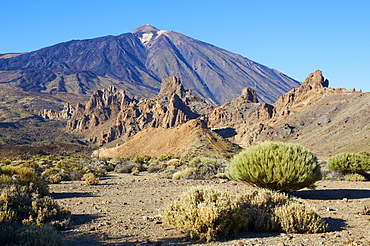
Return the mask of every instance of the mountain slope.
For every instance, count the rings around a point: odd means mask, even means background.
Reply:
[[[124,89],[129,96],[150,97],[157,94],[162,79],[172,75],[180,78],[186,89],[192,90],[195,95],[202,97],[215,104],[222,104],[239,95],[245,87],[253,87],[257,92],[261,101],[273,103],[277,98],[291,89],[300,86],[298,82],[279,72],[252,61],[239,55],[235,54],[176,32],[159,30],[150,25],[144,25],[133,31],[117,36],[109,36],[86,40],[74,40],[13,57],[0,59],[0,83],[7,83],[21,88],[26,91],[49,93],[65,92],[88,95],[97,89],[107,88],[112,84],[118,89]]]
[[[328,88],[328,81],[322,76],[322,72],[318,70],[308,76],[299,88],[295,88],[283,95],[273,105],[248,102],[243,102],[242,97],[237,98],[226,104],[216,107],[209,117],[210,127],[216,128],[221,135],[229,134],[228,139],[244,147],[267,140],[292,142],[301,144],[324,159],[342,152],[356,152],[365,151],[370,152],[370,93],[364,93],[352,90]]]

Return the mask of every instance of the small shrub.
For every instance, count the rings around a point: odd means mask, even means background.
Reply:
[[[175,227],[188,230],[191,238],[204,240],[208,242],[221,238],[236,232],[248,223],[246,214],[245,214],[240,201],[231,198],[227,193],[223,193],[208,189],[194,189],[180,197],[177,201],[173,202],[165,211],[164,219],[166,220]]]
[[[56,201],[49,197],[43,197],[43,198],[32,201],[31,206],[31,214],[28,219],[24,219],[21,223],[29,225],[35,224],[39,226],[45,223],[49,223],[57,228],[63,228],[67,226],[70,222],[71,212],[60,208]]]
[[[136,176],[139,175],[140,172],[138,168],[136,167],[134,167],[133,169],[132,167],[131,174]]]
[[[83,175],[83,174],[82,170],[76,169],[78,170],[71,170],[73,171],[69,172],[68,177],[68,179],[73,181],[80,180],[82,179]]]
[[[326,232],[328,229],[328,224],[318,215],[311,209],[306,207],[304,204],[297,202],[290,202],[276,208],[274,213],[278,220],[281,227],[284,232],[289,233],[317,233]]]
[[[114,171],[118,173],[131,173],[134,167],[140,171],[144,171],[146,169],[140,164],[134,163],[132,162],[128,162],[130,163],[123,164],[119,164],[115,167]]]
[[[28,184],[32,182],[35,182],[35,176],[33,170],[30,168],[25,167],[13,166],[7,165],[9,166],[3,166],[0,171],[1,173],[6,175],[12,177],[12,176],[17,179],[17,181],[21,184]]]
[[[287,203],[290,199],[286,194],[276,192],[265,189],[259,189],[242,196],[241,199],[248,214],[250,222],[248,226],[249,230],[259,232],[269,232],[276,231],[280,232],[281,228],[278,222],[278,218],[274,214],[275,208],[283,205]]]
[[[58,246],[64,246],[65,244],[62,238],[56,230],[51,227],[44,225],[42,226],[33,226],[25,227],[21,233],[25,240],[29,245],[46,246],[51,246],[49,245]]]
[[[370,152],[365,151],[361,151],[360,153],[359,151],[359,154],[364,155],[370,158]]]
[[[370,171],[370,158],[366,155],[362,154],[350,153],[340,153],[329,158],[327,166],[328,170],[335,171],[339,171],[343,173],[343,174],[354,173],[363,173],[367,171]]]
[[[370,207],[364,206],[363,208],[359,213],[362,215],[370,215]]]
[[[51,246],[49,245],[61,246],[65,245],[63,240],[59,233],[53,228],[49,226],[45,225],[40,226],[30,225],[23,225],[11,223],[6,223],[2,222],[4,223],[0,223],[0,231],[1,245],[24,246],[24,245],[31,246]]]
[[[347,181],[365,181],[367,180],[366,177],[358,173],[349,173],[344,175],[344,179]]]
[[[166,164],[166,168],[172,169],[180,167],[182,164],[181,160],[179,159],[171,159],[169,160],[168,160]]]
[[[166,161],[172,159],[174,156],[174,154],[163,154],[157,157],[158,162],[159,161]]]
[[[0,223],[3,222],[11,222],[16,220],[16,213],[8,208],[4,209],[6,210],[0,210]]]
[[[174,174],[179,171],[176,169],[167,169],[161,173],[160,172],[160,176],[161,178],[172,179]]]
[[[173,174],[172,179],[174,180],[187,179],[197,170],[193,168],[187,168],[187,169],[180,171],[177,172]]]
[[[320,167],[317,162],[317,157],[313,154],[302,147],[298,145],[276,142],[266,142],[261,144],[254,146],[248,148],[233,157],[228,167],[227,175],[230,179],[244,182],[256,186],[284,192],[291,192],[311,185],[316,181],[321,179]]]
[[[47,182],[51,184],[55,184],[60,183],[63,179],[63,174],[62,174],[60,169],[58,168],[48,168],[50,169],[46,169],[45,171],[41,173],[41,177],[45,178]]]
[[[152,161],[148,166],[147,169],[148,173],[153,173],[161,171],[162,169],[160,164],[159,161],[155,160],[156,161]]]
[[[99,178],[97,177],[92,173],[86,173],[88,174],[84,174],[82,178],[83,181],[85,181],[85,184],[88,185],[95,185],[99,183]]]
[[[201,157],[195,157],[190,160],[189,165],[191,167],[195,169],[195,171],[188,177],[191,179],[210,179],[212,178],[219,173],[224,171],[226,164],[225,160],[213,158]]]
[[[151,158],[151,157],[147,155],[136,155],[132,157],[131,161],[138,164],[145,164],[149,162]]]

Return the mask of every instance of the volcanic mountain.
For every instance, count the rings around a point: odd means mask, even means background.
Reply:
[[[260,101],[269,103],[273,103],[282,95],[292,89],[299,86],[298,82],[281,73],[236,54],[227,51],[176,32],[159,30],[150,25],[144,25],[132,31],[116,36],[108,36],[85,40],[77,40],[61,43],[32,52],[0,57],[0,83],[20,88],[24,91],[52,94],[69,93],[80,95],[90,95],[97,89],[103,89],[113,85],[118,89],[124,89],[129,96],[145,97],[149,98],[157,94],[160,88],[162,79],[169,76],[175,76],[181,80],[185,88],[192,91],[194,95],[205,99],[215,105],[225,103],[238,96],[245,87],[251,87],[256,91]]]

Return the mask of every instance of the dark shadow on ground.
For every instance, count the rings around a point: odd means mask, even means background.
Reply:
[[[291,195],[305,199],[320,200],[340,200],[344,198],[351,199],[361,199],[370,198],[370,190],[358,189],[331,189],[327,190],[306,190],[298,191],[290,193]]]
[[[212,130],[221,136],[225,138],[229,138],[235,136],[237,134],[234,128],[221,128],[223,129],[218,129]]]
[[[330,218],[322,218],[328,223],[329,227],[329,231],[333,232],[334,231],[342,231],[343,229],[347,224],[345,221],[346,220],[332,218],[328,217]]]
[[[147,240],[141,241],[132,239],[133,236],[125,236],[114,238],[116,237],[110,237],[100,232],[92,232],[88,234],[78,233],[74,233],[73,235],[69,235],[65,240],[66,245],[71,246],[131,246],[135,246],[140,245],[144,246],[167,245],[177,245],[181,246],[194,245],[198,243],[201,246],[202,242],[191,241],[186,238],[169,238],[161,240],[153,241]],[[126,242],[111,242],[118,239],[119,241],[126,240]]]
[[[86,224],[97,218],[101,217],[102,216],[98,216],[89,214],[72,214],[72,219],[70,227],[78,226],[79,225]]]
[[[66,193],[50,193],[49,196],[55,199],[63,199],[70,198],[87,197],[94,197],[96,196],[89,192],[70,192]]]

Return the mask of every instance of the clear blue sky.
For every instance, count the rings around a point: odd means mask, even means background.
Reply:
[[[128,32],[144,24],[151,24],[159,29],[175,31],[236,53],[267,66],[278,70],[297,80],[302,82],[308,74],[318,69],[322,70],[325,77],[329,79],[331,88],[344,87],[348,89],[353,87],[370,92],[370,0],[262,0],[258,1],[242,0],[188,0],[184,1],[164,0],[58,0],[0,0],[0,53],[26,52],[35,50],[58,43],[75,39],[86,39],[109,35],[116,35]]]

